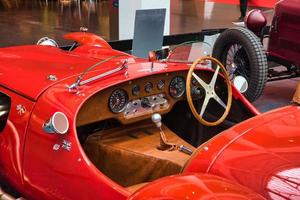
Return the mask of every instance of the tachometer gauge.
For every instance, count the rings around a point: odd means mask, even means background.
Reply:
[[[147,82],[145,85],[145,88],[144,88],[147,93],[148,93],[152,92],[153,88],[153,84],[151,82]]]
[[[185,90],[185,79],[183,77],[177,76],[175,77],[171,80],[171,82],[169,88],[170,95],[174,98],[178,98],[182,96],[184,94]]]
[[[122,89],[117,89],[113,91],[109,98],[109,109],[114,113],[118,113],[122,112],[125,108],[128,102],[128,95],[126,91]]]

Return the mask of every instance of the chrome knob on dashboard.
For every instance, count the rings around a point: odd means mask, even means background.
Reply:
[[[156,113],[154,113],[153,115],[152,113],[151,119],[154,124],[155,122],[155,125],[159,128],[161,128],[162,124],[161,122],[162,118],[160,114]]]

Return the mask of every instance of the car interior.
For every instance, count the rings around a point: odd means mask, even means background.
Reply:
[[[226,119],[219,126],[207,126],[200,123],[195,118],[187,102],[186,89],[187,71],[177,71],[177,72],[157,74],[126,82],[100,91],[93,95],[83,104],[78,113],[76,121],[78,137],[87,156],[98,169],[109,178],[130,191],[134,191],[145,183],[167,176],[180,173],[184,170],[185,165],[197,151],[197,147],[222,131],[254,115],[239,99],[233,96],[231,108]],[[205,91],[193,77],[191,81],[192,100],[197,110],[201,110],[205,95]],[[225,109],[215,101],[210,100],[203,117],[210,121],[216,121],[223,113]],[[225,103],[228,95],[223,78],[218,78],[215,85],[215,91]],[[209,70],[197,70],[196,75],[206,82],[212,79],[213,73]]]

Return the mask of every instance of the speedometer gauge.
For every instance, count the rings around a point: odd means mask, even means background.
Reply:
[[[125,108],[128,102],[128,95],[126,91],[122,89],[117,89],[113,91],[109,98],[109,109],[114,113],[118,113],[122,112]]]
[[[183,77],[177,76],[175,77],[171,80],[171,82],[169,88],[170,95],[174,98],[178,98],[182,96],[184,94],[185,90],[185,79]]]

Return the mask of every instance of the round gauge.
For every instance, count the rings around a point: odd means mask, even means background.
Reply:
[[[157,87],[160,91],[161,90],[163,89],[165,85],[165,81],[163,80],[159,80],[158,85],[157,83]]]
[[[184,94],[185,90],[185,79],[182,77],[177,76],[175,77],[171,80],[171,82],[169,88],[170,95],[175,98],[179,98],[180,97]]]
[[[195,85],[199,82],[193,77],[192,78],[192,84]]]
[[[144,89],[146,89],[144,90],[148,93],[152,92],[153,88],[153,84],[151,82],[147,82]]]
[[[109,98],[109,106],[110,110],[114,113],[118,113],[123,111],[125,108],[128,102],[128,95],[126,91],[122,89],[117,89],[113,91]]]
[[[138,85],[134,85],[132,88],[132,95],[137,96],[140,94],[140,86]]]

